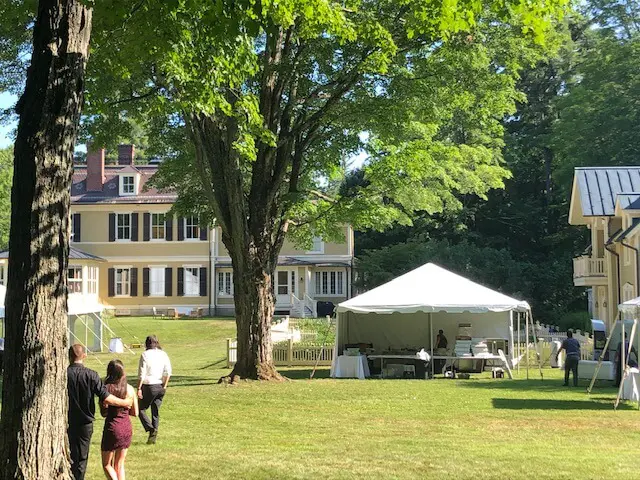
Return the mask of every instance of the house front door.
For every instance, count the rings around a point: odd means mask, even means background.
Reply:
[[[275,280],[276,304],[279,306],[291,306],[291,295],[296,293],[295,285],[296,285],[295,279],[296,281],[295,271],[290,269],[279,269],[276,271]]]

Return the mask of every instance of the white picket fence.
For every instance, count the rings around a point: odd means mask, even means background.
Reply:
[[[312,366],[317,365],[327,366],[331,365],[334,357],[334,345],[309,345],[299,344],[290,339],[286,341],[274,344],[272,354],[275,366]],[[229,338],[227,341],[227,367],[230,368],[237,362],[237,340]]]

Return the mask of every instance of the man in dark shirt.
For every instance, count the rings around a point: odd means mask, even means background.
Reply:
[[[68,436],[72,463],[71,467],[73,476],[77,480],[83,480],[85,475],[90,443],[93,430],[93,423],[95,416],[95,396],[99,397],[100,401],[115,406],[130,407],[132,402],[109,394],[98,374],[94,371],[84,366],[83,362],[86,357],[83,345],[75,344],[69,350],[70,365],[67,371],[67,383],[69,403],[68,418]]]
[[[556,362],[561,351],[565,350],[566,354],[565,365],[565,375],[564,386],[568,386],[569,378],[569,372],[573,371],[573,385],[578,387],[578,365],[580,358],[580,343],[574,338],[571,329],[567,333],[567,337],[563,342],[560,349],[558,351],[556,357]]]

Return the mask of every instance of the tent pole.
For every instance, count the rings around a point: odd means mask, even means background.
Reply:
[[[637,320],[635,318],[629,337],[630,339],[629,346],[626,352],[624,349],[624,335],[623,333],[622,352],[622,357],[624,358],[624,362],[625,368],[624,368],[620,386],[614,407],[616,410],[619,404],[624,386],[624,383],[630,372],[627,367],[628,363],[628,359],[630,355],[633,344],[633,338],[635,337],[637,324]],[[622,324],[624,329],[624,322],[623,324]]]
[[[525,314],[525,329],[526,327],[525,339],[526,343],[525,350],[527,364],[526,371],[526,379],[529,380],[529,318],[528,314]]]
[[[611,330],[608,336],[602,351],[599,357],[592,379],[588,388],[587,389],[587,393],[591,393],[594,384],[597,377],[606,353],[609,347],[615,328],[615,326],[619,320],[620,312],[618,312],[615,319]]]
[[[510,330],[509,335],[510,333],[509,343],[510,341],[509,350],[511,355],[511,362],[513,366],[514,356],[514,345],[513,324],[513,312],[511,309],[510,314]]]
[[[434,357],[433,350],[433,330],[432,317],[432,313],[429,313],[430,335],[430,346],[431,362],[430,360],[431,368],[431,377],[433,380],[435,372],[434,371],[435,369],[433,355]]]
[[[521,336],[520,332],[521,326],[521,315],[518,311],[517,314],[517,350],[518,348],[517,354],[519,359],[517,365],[517,369],[519,375],[520,370],[521,346]]]

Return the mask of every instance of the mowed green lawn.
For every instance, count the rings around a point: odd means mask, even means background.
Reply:
[[[544,383],[533,370],[529,382],[523,378],[514,381],[489,379],[415,381],[403,380],[331,380],[325,367],[314,380],[308,380],[309,369],[282,369],[293,381],[277,384],[244,383],[236,386],[217,385],[218,378],[227,373],[225,359],[226,338],[234,335],[233,320],[155,320],[147,318],[112,320],[109,325],[128,343],[155,332],[173,361],[174,375],[163,406],[157,446],[146,446],[146,434],[134,418],[134,440],[127,460],[128,478],[156,480],[238,478],[256,479],[393,478],[568,478],[637,477],[640,413],[630,404],[615,412],[611,409],[615,393],[611,386],[599,386],[589,398],[583,381],[578,389],[563,388],[559,371],[546,370]],[[99,449],[102,427],[101,418],[96,423],[87,479],[103,479]],[[138,355],[120,354],[134,381]],[[86,363],[103,374],[105,369],[92,357]],[[103,354],[98,357],[105,364],[113,355]]]

